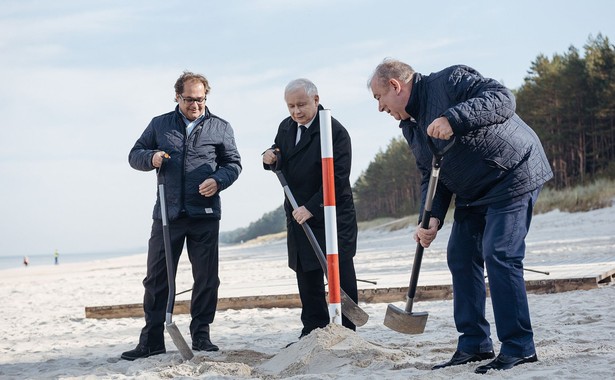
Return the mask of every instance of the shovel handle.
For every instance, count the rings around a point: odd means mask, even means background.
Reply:
[[[429,228],[430,221],[433,202],[437,186],[442,159],[444,155],[455,144],[455,136],[442,150],[438,150],[430,137],[427,137],[427,143],[433,155],[432,162],[432,168],[426,196],[425,204],[421,219],[421,227],[425,229]],[[416,294],[419,274],[423,256],[424,248],[419,242],[416,247],[407,297],[406,311],[411,313],[413,300]]]
[[[300,208],[290,189],[286,179],[281,170],[281,154],[277,147],[274,151],[277,159],[275,164],[269,165],[270,169],[275,173],[278,179],[293,210]],[[325,276],[328,275],[326,258],[320,247],[316,238],[311,228],[306,222],[301,225],[311,245],[315,252]]]
[[[172,324],[172,316],[175,300],[175,267],[172,255],[170,232],[168,222],[164,175],[164,163],[171,157],[167,154],[164,155],[162,165],[157,169],[158,185],[158,190],[160,202],[162,229],[167,273],[168,281],[168,296],[166,308],[166,324],[168,325]]]
[[[327,275],[327,264],[326,259],[311,228],[307,223],[303,223],[301,226],[306,234],[311,245],[315,252],[322,269],[323,269],[325,276]],[[278,170],[279,171],[274,171],[280,182],[283,187],[286,196],[290,203],[293,210],[296,210],[299,206],[294,197],[282,172]]]
[[[367,313],[360,308],[352,298],[340,287],[342,314],[357,326],[362,326],[368,321],[369,317]],[[326,258],[308,222],[301,224],[301,225],[317,257],[325,276],[328,277],[327,263]],[[277,169],[270,165],[283,187],[286,197],[294,210],[299,207],[292,193],[284,176],[279,167]]]

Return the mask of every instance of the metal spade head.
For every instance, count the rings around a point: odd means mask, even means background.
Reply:
[[[384,324],[387,327],[398,332],[408,334],[420,334],[424,332],[428,316],[428,312],[408,312],[394,305],[389,304],[385,315]]]
[[[193,359],[194,355],[192,351],[181,334],[181,333],[175,323],[167,323],[166,326],[167,331],[171,337],[173,342],[178,349],[181,355],[184,360],[188,360]]]

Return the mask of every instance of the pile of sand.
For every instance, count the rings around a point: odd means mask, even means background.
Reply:
[[[317,329],[304,338],[284,349],[267,361],[256,367],[256,371],[265,374],[287,377],[306,374],[338,373],[348,370],[348,365],[364,369],[371,369],[375,371],[385,369],[392,369],[396,363],[407,360],[407,354],[398,350],[393,350],[368,342],[352,331],[339,325],[332,324],[322,329]]]

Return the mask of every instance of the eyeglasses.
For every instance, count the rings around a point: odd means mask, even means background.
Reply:
[[[207,97],[201,98],[196,98],[198,99],[190,98],[185,98],[180,94],[178,94],[179,98],[185,103],[189,105],[193,103],[202,104],[205,102],[206,98]]]

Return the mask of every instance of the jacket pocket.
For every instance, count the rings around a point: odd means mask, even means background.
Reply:
[[[205,197],[197,193],[186,195],[186,200],[185,204],[186,210],[189,215],[193,217],[212,217],[219,218],[221,214],[220,203],[218,195],[211,197]]]
[[[484,159],[484,160],[488,166],[492,168],[497,169],[504,171],[508,171],[509,169],[508,167],[498,161],[494,159]]]

